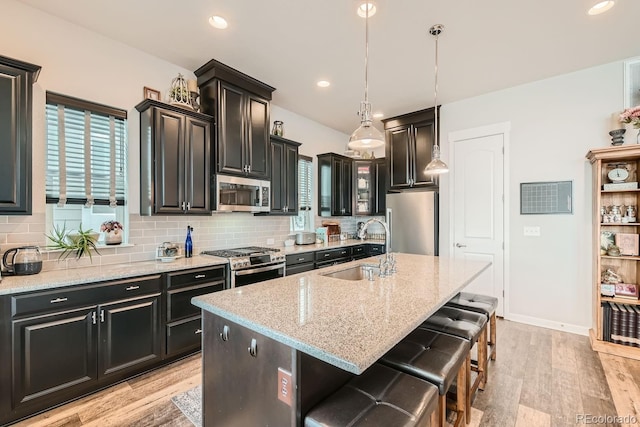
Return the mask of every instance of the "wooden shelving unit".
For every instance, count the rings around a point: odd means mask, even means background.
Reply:
[[[630,173],[627,182],[637,182],[640,168],[640,145],[592,149],[588,152],[586,157],[591,162],[593,170],[593,205],[592,209],[593,223],[593,273],[592,280],[593,324],[590,333],[591,344],[594,351],[640,360],[640,348],[609,342],[603,340],[603,312],[600,305],[605,302],[638,306],[640,301],[632,299],[617,297],[605,297],[600,294],[601,275],[604,268],[611,268],[628,283],[634,283],[640,285],[640,256],[609,256],[601,253],[601,232],[605,230],[620,233],[640,234],[640,223],[602,223],[600,211],[602,206],[619,205],[632,205],[636,207],[636,216],[640,216],[640,189],[624,190],[603,190],[603,184],[610,182],[607,176],[610,164],[621,163],[628,163]]]

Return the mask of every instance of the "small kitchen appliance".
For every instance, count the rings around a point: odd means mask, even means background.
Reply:
[[[7,274],[24,275],[30,275],[39,273],[42,269],[42,258],[38,246],[27,246],[25,247],[21,247],[9,249],[4,254],[2,262]]]
[[[210,250],[202,251],[200,254],[220,257],[228,260],[230,268],[230,281],[227,287],[234,288],[285,276],[285,255],[275,248],[268,248],[252,246],[225,250]]]
[[[317,237],[315,232],[297,232],[295,236],[295,241],[296,245],[303,245],[314,244],[316,243],[316,239]]]

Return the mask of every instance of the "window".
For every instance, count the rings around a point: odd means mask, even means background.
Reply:
[[[65,227],[69,230],[78,228],[100,230],[100,225],[107,220],[116,220],[122,223],[126,222],[126,111],[50,92],[46,93],[47,143],[46,195],[47,211],[47,233],[50,226]]]
[[[291,231],[313,231],[312,198],[313,179],[312,174],[312,158],[307,156],[299,155],[298,164],[298,216],[292,217],[291,224]]]

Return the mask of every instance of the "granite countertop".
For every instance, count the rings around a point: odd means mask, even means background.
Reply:
[[[48,271],[33,275],[19,276],[3,276],[0,285],[0,295],[12,294],[40,290],[44,290],[81,284],[134,277],[195,268],[219,265],[224,265],[228,263],[226,259],[212,256],[196,255],[190,258],[180,258],[171,262],[149,261],[86,267],[62,270]]]
[[[281,248],[282,253],[286,255],[299,253],[312,252],[329,249],[361,245],[362,244],[385,244],[385,240],[369,240],[349,239],[342,241],[335,241],[324,244],[295,245]]]
[[[396,253],[398,272],[391,277],[354,281],[325,277],[324,274],[349,268],[364,263],[377,263],[379,256],[263,282],[256,284],[195,297],[191,302],[201,308],[354,374],[360,374],[458,292],[489,267],[490,262],[460,261],[447,258]]]

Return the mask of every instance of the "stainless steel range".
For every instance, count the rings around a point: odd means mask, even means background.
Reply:
[[[212,250],[202,251],[201,254],[206,255],[211,255],[228,259],[230,268],[230,288],[238,287],[255,283],[266,280],[282,277],[285,275],[285,255],[281,253],[279,249],[252,246],[240,248],[224,250]]]

